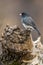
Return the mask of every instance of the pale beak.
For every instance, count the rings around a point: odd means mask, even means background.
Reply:
[[[20,13],[19,15],[21,16],[23,14]]]

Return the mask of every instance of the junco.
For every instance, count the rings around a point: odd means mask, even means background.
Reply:
[[[20,13],[21,19],[21,21],[23,25],[25,28],[25,29],[32,30],[36,30],[38,33],[38,35],[41,35],[38,29],[37,28],[37,27],[34,21],[30,15],[24,12],[22,13]]]

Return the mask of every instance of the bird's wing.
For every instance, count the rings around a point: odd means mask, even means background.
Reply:
[[[40,35],[41,35],[38,29],[37,28],[37,27],[34,21],[31,17],[25,17],[23,20],[23,22],[25,25],[33,27],[38,33]]]
[[[37,27],[36,26],[33,19],[30,17],[26,17],[23,19],[23,23],[26,23],[24,24],[29,25],[33,27]]]

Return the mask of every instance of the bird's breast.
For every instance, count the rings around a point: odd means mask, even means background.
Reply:
[[[22,23],[25,28],[26,29],[30,30],[34,30],[34,28],[32,26],[24,24],[25,23]]]

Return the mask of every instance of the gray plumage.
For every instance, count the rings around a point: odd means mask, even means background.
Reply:
[[[41,35],[38,29],[37,28],[37,27],[34,21],[31,16],[26,13],[21,13],[21,20],[23,25],[26,29],[30,27],[29,26],[33,29],[37,31],[39,35]]]

